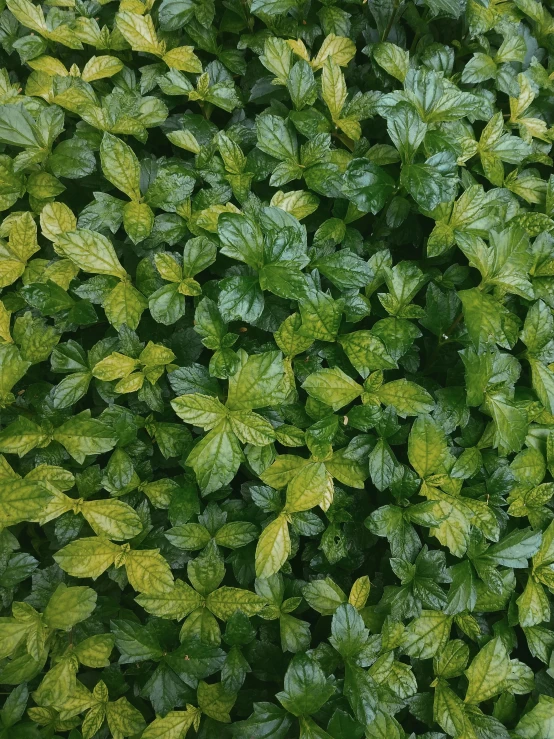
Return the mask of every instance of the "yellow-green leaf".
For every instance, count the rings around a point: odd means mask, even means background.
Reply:
[[[163,55],[162,59],[169,67],[174,69],[197,74],[202,72],[202,64],[200,60],[194,53],[194,47],[190,46],[181,46],[168,51]]]
[[[479,703],[489,699],[503,690],[505,681],[510,671],[510,660],[503,641],[499,636],[490,641],[481,649],[465,672],[469,683],[465,698],[465,703]]]
[[[174,582],[170,567],[165,559],[159,552],[159,550],[132,550],[127,553],[125,563],[127,573],[129,581],[133,588],[139,592],[146,593],[165,593],[172,590]]]
[[[340,114],[346,100],[347,90],[344,76],[338,64],[333,61],[332,57],[328,57],[323,65],[322,78],[322,96],[334,120],[340,118]]]
[[[110,241],[100,233],[86,229],[79,229],[57,234],[54,245],[57,253],[70,259],[82,270],[96,274],[112,275],[122,279],[126,277],[126,272],[121,265]]]
[[[130,328],[134,330],[138,327],[142,314],[148,306],[146,298],[132,285],[130,281],[124,280],[117,285],[109,294],[102,304],[109,321],[117,331],[123,323]]]
[[[286,561],[291,551],[291,545],[287,519],[284,515],[279,515],[276,519],[269,524],[262,532],[258,541],[255,558],[256,572],[257,577],[267,578],[279,571]]]
[[[104,175],[112,184],[133,200],[140,200],[140,164],[135,154],[129,145],[124,143],[121,139],[109,133],[105,133],[100,147],[101,164]]]
[[[1,488],[0,501],[0,526],[4,527],[11,526],[22,521],[36,521],[53,495],[48,488],[38,481],[14,479],[16,480],[3,480],[0,484]]]
[[[116,21],[118,29],[129,44],[133,50],[158,55],[162,55],[164,51],[163,44],[158,40],[152,19],[150,15],[140,15],[136,13],[124,10],[116,14]]]
[[[206,601],[206,604],[210,611],[218,618],[224,621],[228,620],[238,609],[249,617],[255,615],[260,612],[265,605],[266,601],[261,597],[252,591],[231,587],[222,587],[209,594]]]
[[[323,462],[311,462],[301,467],[288,485],[286,497],[286,513],[293,513],[308,510],[319,505],[326,511],[333,499],[334,488],[332,479]]]
[[[111,77],[120,72],[123,68],[123,62],[116,57],[108,55],[98,56],[94,56],[90,58],[84,67],[81,74],[82,79],[87,82],[92,82],[101,79]]]
[[[96,579],[109,567],[113,564],[121,548],[107,539],[99,537],[89,537],[76,540],[62,548],[54,555],[54,559],[64,571],[75,577],[89,577]]]
[[[83,502],[82,511],[84,516],[96,534],[116,540],[126,540],[138,535],[144,529],[140,518],[133,508],[123,501],[107,499],[103,500],[87,501]]]

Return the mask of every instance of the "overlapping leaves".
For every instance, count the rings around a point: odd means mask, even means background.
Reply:
[[[138,739],[229,738],[386,739],[546,739],[554,735],[552,596],[554,592],[554,333],[553,14],[538,0],[389,2],[264,0],[127,0],[107,2],[5,0],[0,7],[0,661],[1,738]]]

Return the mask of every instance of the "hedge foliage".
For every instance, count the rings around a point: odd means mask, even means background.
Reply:
[[[554,632],[551,610],[554,581],[554,183],[549,153],[554,136],[554,16],[537,0],[123,0],[0,1],[0,406],[0,675],[2,739],[182,739],[186,736],[207,739],[554,739]]]

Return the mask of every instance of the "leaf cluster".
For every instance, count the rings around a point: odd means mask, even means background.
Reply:
[[[554,11],[534,0],[0,0],[0,739],[554,739],[554,173]]]

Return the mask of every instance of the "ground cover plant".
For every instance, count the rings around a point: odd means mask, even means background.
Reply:
[[[554,133],[554,14],[537,0],[120,0],[0,1],[0,707],[1,739],[184,739],[442,739],[554,739],[554,505],[554,179],[550,154]]]

